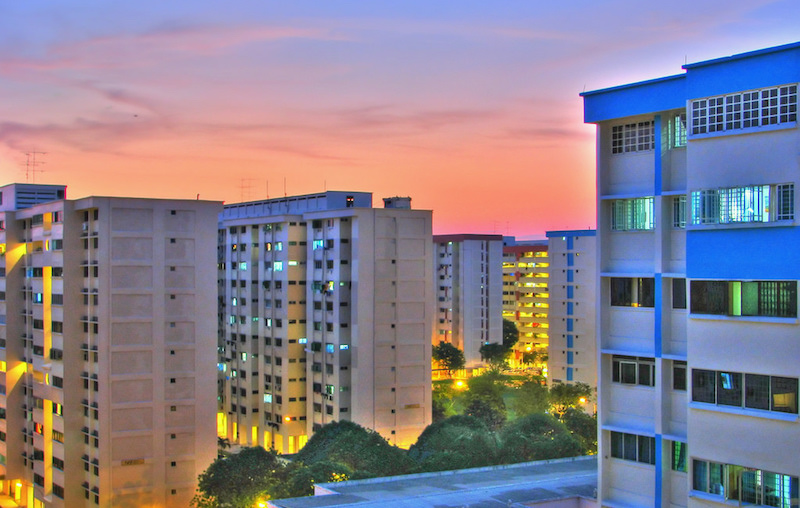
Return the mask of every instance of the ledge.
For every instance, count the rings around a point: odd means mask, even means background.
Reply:
[[[800,415],[796,414],[778,412],[728,406],[712,404],[691,401],[687,403],[690,409],[694,409],[735,415],[742,416],[753,417],[778,421],[791,422],[796,422],[800,421]]]
[[[697,314],[689,312],[689,319],[706,320],[728,321],[739,322],[748,322],[772,324],[796,325],[800,323],[800,319],[796,318],[769,317],[763,316],[736,316],[709,314]]]

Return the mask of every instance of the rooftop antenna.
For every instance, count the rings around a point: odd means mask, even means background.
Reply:
[[[288,196],[286,188],[286,177],[284,177],[284,197],[286,197]]]
[[[243,202],[251,200],[252,194],[252,184],[254,179],[248,178],[242,178],[240,181],[240,200]]]
[[[266,183],[266,198],[268,201],[269,197],[269,182],[267,178]]]
[[[35,183],[36,172],[43,172],[43,169],[37,169],[38,166],[46,164],[45,162],[40,160],[39,161],[35,160],[37,155],[45,155],[47,152],[34,151],[26,152],[26,183]]]

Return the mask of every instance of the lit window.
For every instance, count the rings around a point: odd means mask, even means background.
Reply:
[[[276,271],[282,271],[283,269],[283,262],[281,261],[275,261],[273,264],[273,270]]]

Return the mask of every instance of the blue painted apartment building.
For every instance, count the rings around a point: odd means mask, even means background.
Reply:
[[[800,375],[800,329],[797,290],[800,273],[800,229],[796,188],[800,183],[800,133],[797,121],[800,42],[682,66],[683,74],[584,93],[585,121],[597,125],[598,304],[597,308],[600,505],[614,507],[643,506],[798,506],[800,467],[800,422],[798,418],[798,379]]]

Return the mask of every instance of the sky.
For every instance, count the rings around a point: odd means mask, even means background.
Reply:
[[[229,203],[333,190],[372,191],[375,207],[387,196],[412,196],[412,207],[434,210],[434,233],[492,233],[539,239],[548,230],[595,228],[595,128],[583,123],[580,92],[681,73],[681,65],[800,40],[800,3],[796,0],[707,0],[660,2],[624,0],[545,2],[541,0],[474,1],[470,0],[319,0],[210,2],[206,0],[111,2],[104,0],[0,2],[0,183],[27,182],[67,184],[69,198],[100,195],[219,200]]]

